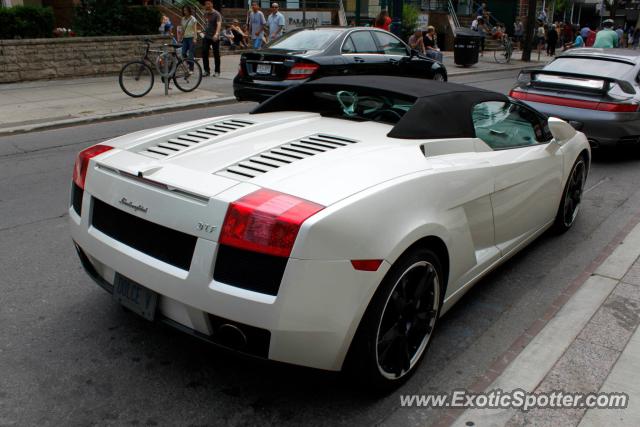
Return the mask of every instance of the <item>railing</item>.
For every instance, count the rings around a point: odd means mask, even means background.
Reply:
[[[182,16],[181,6],[177,5],[175,1],[169,0],[154,0],[154,4],[158,4],[164,6],[178,16]],[[205,20],[204,13],[200,7],[194,3],[195,4],[189,4],[192,8],[194,16],[199,24],[202,28],[206,28],[207,21]]]
[[[454,24],[455,28],[460,28],[461,26],[455,9],[451,0],[448,0],[448,4],[447,6],[449,15]]]
[[[500,22],[491,14],[489,14],[487,20],[485,15],[486,24],[491,28],[495,27]],[[472,1],[472,14],[474,14],[481,5],[481,3],[476,1]]]
[[[347,26],[346,12],[345,11],[343,0],[338,0],[338,8],[339,6],[338,13],[338,22],[340,26]]]

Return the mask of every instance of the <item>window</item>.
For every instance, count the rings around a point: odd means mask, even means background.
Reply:
[[[372,36],[369,31],[358,31],[351,34],[350,37],[355,49],[355,53],[366,53],[375,54],[379,53],[376,45]]]
[[[350,37],[346,39],[342,47],[342,53],[347,53],[347,54],[351,53],[355,53],[355,48],[353,43]]]
[[[303,111],[319,113],[324,117],[328,117],[356,121],[369,121],[388,124],[395,124],[411,109],[415,102],[415,98],[396,94],[371,88],[360,88],[352,90],[331,89],[323,90],[318,90],[312,87],[298,89],[294,102],[288,101],[288,109],[295,111]]]
[[[378,31],[373,32],[378,43],[381,48],[386,55],[398,55],[407,56],[408,52],[406,47],[403,42],[398,39],[392,35]]]
[[[531,110],[521,105],[508,102],[491,101],[477,104],[472,110],[472,118],[477,138],[481,139],[493,149],[498,150],[534,145],[547,142],[551,139],[549,131],[545,120]]]
[[[271,43],[266,47],[269,49],[302,50],[323,50],[340,35],[341,30],[329,29],[307,29],[305,30],[297,31],[286,34],[282,37]]]
[[[544,70],[583,74],[607,77],[622,78],[634,68],[634,65],[628,63],[601,59],[576,57],[566,56],[568,57],[559,57],[543,68]]]

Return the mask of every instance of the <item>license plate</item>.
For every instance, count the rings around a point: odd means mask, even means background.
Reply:
[[[257,67],[256,72],[259,74],[270,74],[271,72],[271,65],[267,64],[257,64]]]
[[[137,314],[149,320],[153,320],[155,316],[158,300],[158,294],[151,290],[119,274],[115,274],[113,298],[125,307]]]

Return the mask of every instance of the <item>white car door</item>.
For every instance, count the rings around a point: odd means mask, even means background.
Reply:
[[[557,211],[562,190],[563,157],[559,145],[550,143],[552,139],[544,118],[522,105],[508,102],[485,102],[474,106],[473,118],[476,134],[495,151],[490,160],[494,166],[495,185],[494,192],[491,198],[494,216],[496,245],[504,255],[553,221]]]

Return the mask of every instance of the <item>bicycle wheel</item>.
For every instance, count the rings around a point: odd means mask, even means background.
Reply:
[[[144,96],[152,89],[154,82],[154,75],[150,67],[145,63],[141,61],[134,61],[125,65],[121,70],[119,76],[119,83],[122,90],[128,95],[132,97],[140,97]]]
[[[202,80],[202,70],[199,64],[195,61],[190,59],[180,60],[177,65],[173,78],[174,83],[178,89],[184,92],[190,92],[196,89],[200,84]]]
[[[507,47],[503,45],[501,49],[494,51],[494,58],[497,63],[501,64],[505,64],[510,61],[510,56],[511,56]]]

